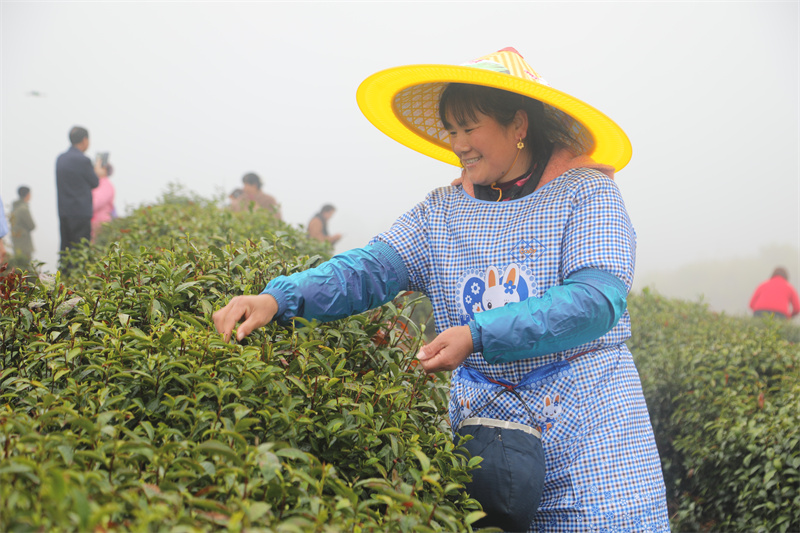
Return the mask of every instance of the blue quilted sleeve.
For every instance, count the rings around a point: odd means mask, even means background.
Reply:
[[[627,308],[627,288],[619,278],[603,270],[588,268],[574,273],[560,285],[547,290],[541,298],[530,298],[476,314],[470,325],[475,352],[481,352],[485,360],[491,364],[509,362],[561,351],[581,345],[601,337],[615,326]]]
[[[379,306],[390,301],[408,286],[408,272],[399,254],[389,244],[377,242],[364,248],[350,250],[337,255],[317,267],[287,276],[280,276],[270,281],[261,294],[271,294],[278,302],[278,312],[275,319],[285,323],[296,316],[326,322],[350,316]]]

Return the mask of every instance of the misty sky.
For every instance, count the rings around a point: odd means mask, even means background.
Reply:
[[[336,251],[363,245],[436,187],[451,182],[458,170],[417,153],[388,138],[365,119],[356,105],[356,87],[370,74],[389,67],[417,63],[459,64],[508,46],[516,48],[551,85],[593,105],[615,120],[630,136],[634,157],[617,179],[638,234],[637,272],[679,267],[693,261],[750,255],[769,244],[800,246],[799,78],[798,2],[332,2],[326,3],[284,2],[11,2],[2,0],[0,194],[8,210],[20,184],[32,187],[35,256],[53,269],[59,244],[54,171],[55,157],[68,148],[67,132],[75,124],[89,128],[91,145],[86,155],[109,150],[119,211],[156,200],[169,182],[178,182],[205,197],[230,192],[250,170],[262,176],[265,190],[280,200],[286,221],[305,225],[324,202],[338,206],[329,230],[345,234]]]

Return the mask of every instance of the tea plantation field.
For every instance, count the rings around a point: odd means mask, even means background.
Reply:
[[[661,455],[671,509],[673,531],[710,531],[773,532],[800,531],[800,343],[800,327],[782,322],[713,314],[700,304],[665,299],[645,291],[628,299],[634,335],[628,343],[638,367]]]
[[[447,375],[425,376],[412,359],[426,333],[409,318],[424,316],[427,304],[408,295],[374,311],[331,323],[270,324],[239,344],[224,343],[214,331],[210,315],[236,294],[259,292],[270,278],[313,267],[329,255],[330,249],[262,212],[230,213],[210,201],[173,188],[159,201],[105,227],[97,245],[72,251],[72,269],[51,279],[17,271],[5,273],[0,282],[0,531],[415,531],[468,531],[481,514],[478,504],[459,491],[476,465],[455,452],[447,419]],[[797,327],[715,314],[696,304],[667,300],[646,292],[629,298],[635,334],[630,343],[640,371],[662,457],[674,531],[800,531],[800,432]]]

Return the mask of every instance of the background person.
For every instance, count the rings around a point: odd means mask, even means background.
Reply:
[[[278,219],[282,219],[279,205],[275,198],[261,190],[262,186],[262,180],[256,173],[246,173],[242,179],[242,192],[236,204],[232,204],[232,208],[237,211],[248,211],[251,207],[254,209],[268,209],[273,211],[276,215]]]
[[[84,127],[76,126],[70,130],[69,137],[72,146],[57,158],[56,171],[57,201],[60,225],[62,252],[78,243],[83,239],[91,240],[91,221],[93,213],[92,196],[92,190],[98,186],[99,180],[96,171],[89,158],[84,155],[89,146],[89,137],[88,132]]]
[[[25,186],[18,187],[18,198],[13,204],[10,216],[11,228],[11,238],[14,249],[15,258],[22,264],[30,266],[30,262],[33,256],[34,246],[33,248],[31,233],[36,227],[29,209],[29,204],[31,197],[31,191],[29,187]]]
[[[335,207],[330,204],[325,204],[317,214],[315,214],[309,222],[307,229],[307,234],[311,237],[320,241],[328,242],[334,244],[341,239],[341,234],[329,235],[327,225],[328,222],[335,212]]]
[[[235,212],[241,209],[239,204],[243,191],[241,188],[236,188],[228,195],[229,201],[229,209]]]
[[[92,190],[92,200],[93,214],[91,220],[92,242],[94,242],[101,225],[110,221],[116,217],[116,210],[114,205],[115,195],[115,189],[110,179],[113,173],[113,166],[107,162],[103,163],[99,162],[96,167],[98,178],[98,186]]]
[[[756,316],[773,315],[782,318],[788,319],[800,314],[800,300],[794,287],[789,283],[787,269],[778,266],[773,272],[771,278],[758,286],[752,295],[749,306]]]
[[[237,296],[213,316],[216,327],[227,340],[238,322],[238,340],[272,320],[288,321],[297,315],[329,321],[378,306],[405,289],[425,292],[432,302],[438,336],[416,355],[427,372],[451,370],[450,419],[455,432],[472,428],[492,430],[503,439],[484,442],[494,450],[484,460],[467,489],[489,515],[475,526],[495,525],[507,531],[669,530],[665,488],[651,424],[633,359],[624,342],[631,335],[626,299],[634,274],[635,235],[619,191],[611,177],[630,160],[631,149],[625,133],[608,118],[579,100],[549,87],[515,50],[508,48],[461,66],[425,65],[389,69],[369,77],[358,89],[359,106],[369,120],[385,133],[427,155],[465,167],[462,184],[436,189],[365,247],[341,253],[314,269],[273,279],[259,296]],[[544,449],[542,485],[521,485],[537,473],[536,443]],[[528,435],[539,426],[542,441],[527,439],[522,447],[506,446],[506,437]],[[438,116],[443,124],[433,125],[430,116]]]
[[[4,207],[2,202],[2,198],[0,198],[0,267],[6,263],[6,253],[5,244],[3,238],[8,234],[9,230],[8,224],[5,216]]]

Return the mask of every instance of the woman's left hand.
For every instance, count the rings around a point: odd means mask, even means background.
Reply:
[[[469,195],[474,197],[474,189],[473,185],[466,177],[466,172],[463,168],[460,177],[455,179],[451,182],[451,186],[457,186],[461,185],[463,190]]]
[[[459,326],[449,328],[436,337],[431,343],[422,347],[417,355],[417,358],[426,372],[430,373],[439,371],[454,370],[472,353],[473,347],[472,337],[469,326]]]
[[[464,181],[464,179],[466,174],[466,170],[462,169],[460,176],[452,181],[450,185],[452,186],[456,186],[461,185]]]

